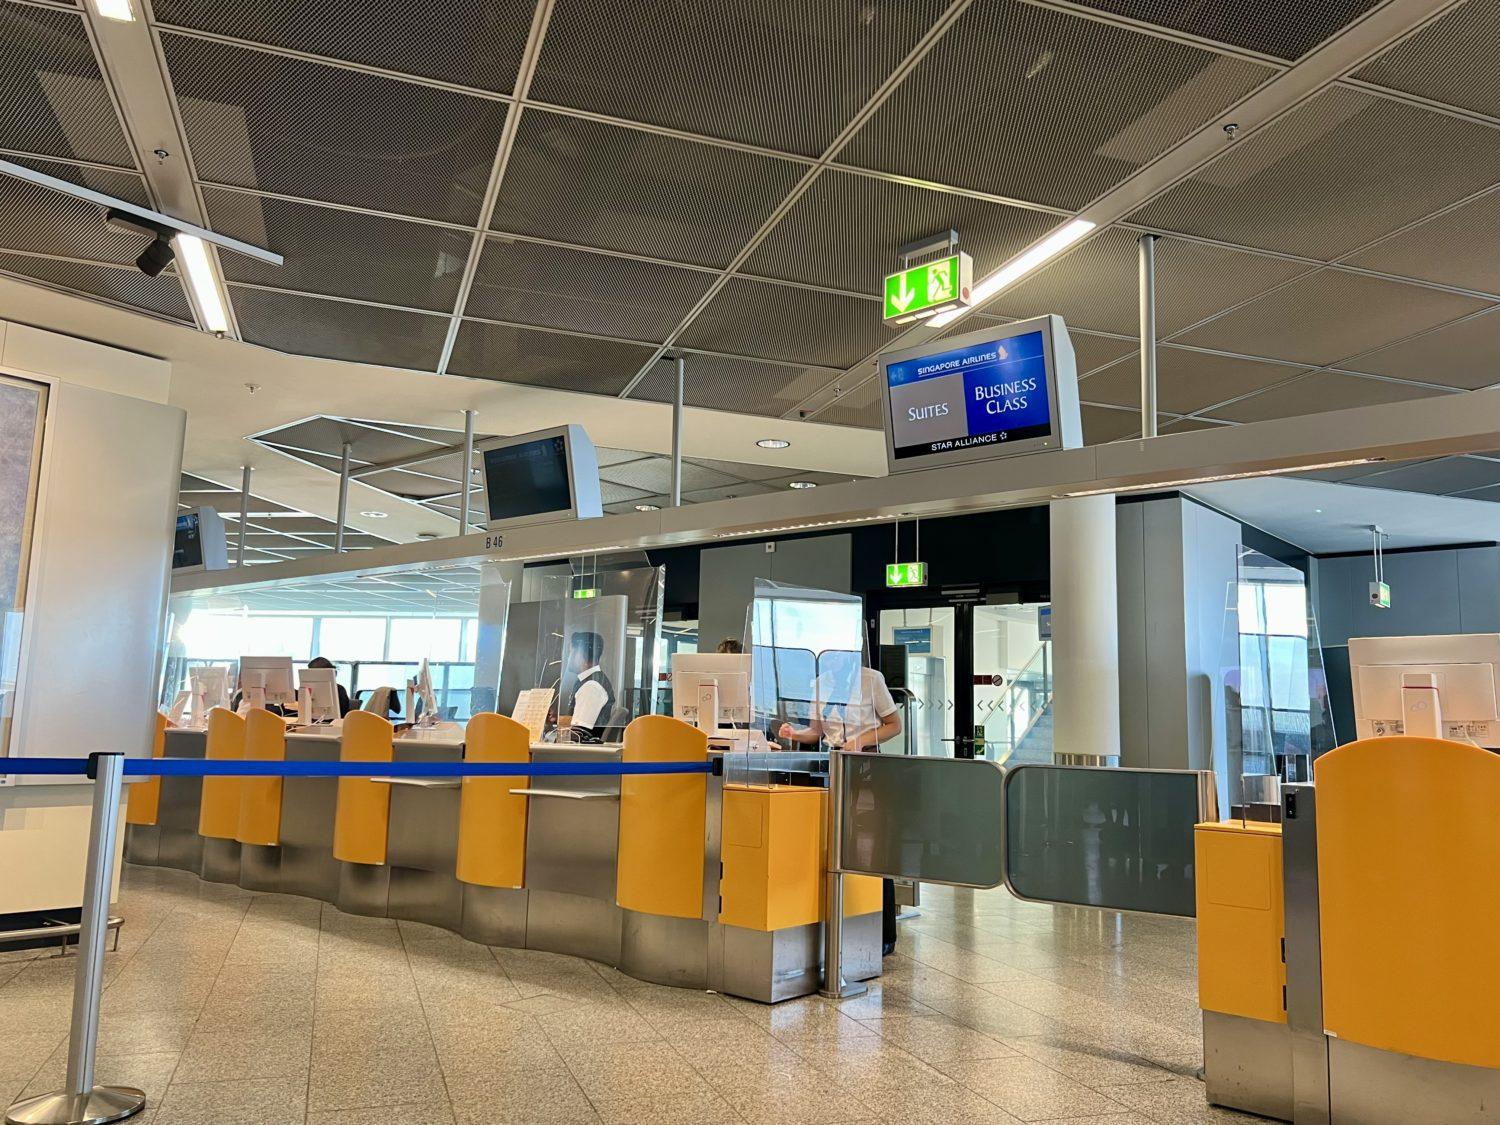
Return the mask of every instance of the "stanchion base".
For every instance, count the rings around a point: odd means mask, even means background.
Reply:
[[[818,992],[821,997],[840,1000],[854,998],[864,995],[869,991],[866,984],[859,982],[842,981],[837,989],[823,988]]]
[[[117,1086],[96,1086],[89,1094],[50,1093],[18,1101],[10,1107],[5,1116],[5,1125],[99,1125],[124,1119],[137,1113],[145,1107],[146,1095],[139,1089]]]

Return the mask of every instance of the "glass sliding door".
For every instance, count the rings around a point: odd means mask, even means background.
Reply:
[[[15,712],[29,565],[38,486],[47,390],[44,385],[0,375],[0,614],[0,722],[0,757],[8,755]]]

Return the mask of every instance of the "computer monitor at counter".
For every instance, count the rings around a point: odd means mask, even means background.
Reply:
[[[1349,651],[1358,739],[1404,734],[1443,737],[1500,751],[1500,633],[1408,637],[1350,638]]]

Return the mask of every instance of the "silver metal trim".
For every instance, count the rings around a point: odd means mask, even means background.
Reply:
[[[282,265],[285,259],[279,254],[212,231],[206,228],[173,217],[46,174],[0,158],[0,174],[8,175],[60,193],[74,196],[107,208],[119,209],[232,251],[275,265]]]
[[[344,554],[344,547],[351,472],[350,466],[351,462],[352,444],[348,441],[344,441],[341,448],[341,463],[336,514],[334,554]]]
[[[573,790],[542,788],[511,789],[513,794],[535,797],[558,798],[577,800],[610,800],[617,801],[621,798],[619,792]]]

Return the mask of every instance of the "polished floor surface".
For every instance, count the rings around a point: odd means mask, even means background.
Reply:
[[[1192,924],[1021,903],[1005,893],[926,888],[920,918],[904,923],[900,950],[866,997],[834,1004],[812,997],[774,1007],[644,984],[589,962],[558,955],[488,948],[426,926],[349,916],[313,900],[252,893],[166,869],[127,867],[120,906],[126,921],[119,951],[108,956],[97,1080],[143,1087],[150,1105],[137,1121],[168,1125],[298,1125],[490,1123],[937,1123],[1086,1122],[1097,1125],[1215,1121],[1240,1117],[1207,1107],[1202,1088]],[[0,1099],[53,1089],[62,1082],[73,961],[31,953],[0,955]]]

